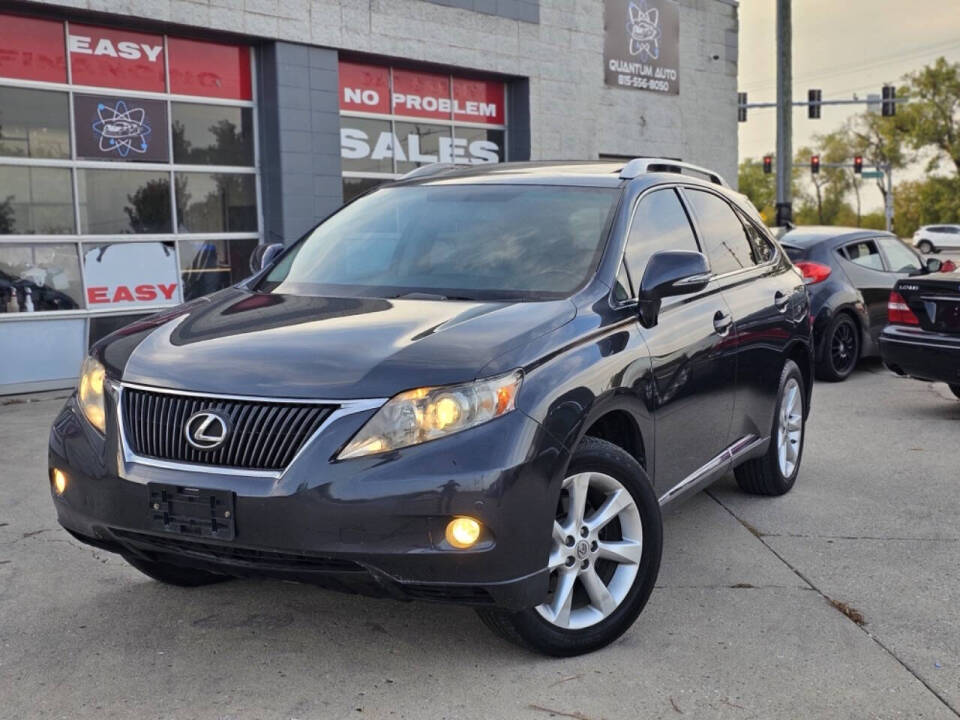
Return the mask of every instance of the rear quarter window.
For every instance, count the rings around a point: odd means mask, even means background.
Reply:
[[[783,249],[787,255],[792,261],[801,260],[806,257],[806,252],[804,249],[793,246],[783,245]]]

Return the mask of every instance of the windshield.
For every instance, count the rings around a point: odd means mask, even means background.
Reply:
[[[393,298],[415,296],[455,299],[513,300],[558,298],[574,293],[595,268],[603,248],[604,230],[620,191],[610,188],[510,185],[418,185],[382,189],[355,201],[318,226],[269,273],[258,289],[275,293]]]

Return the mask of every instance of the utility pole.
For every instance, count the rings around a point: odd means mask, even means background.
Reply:
[[[777,0],[777,145],[776,160],[777,166],[776,189],[776,226],[785,226],[792,222],[792,204],[791,191],[792,169],[792,41],[791,0]]]
[[[885,201],[885,208],[886,230],[893,233],[894,209],[893,196],[892,166],[888,163],[884,168],[885,172],[886,191],[884,199]]]

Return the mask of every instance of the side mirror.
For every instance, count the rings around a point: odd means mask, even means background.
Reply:
[[[251,254],[249,264],[251,272],[255,274],[259,272],[269,265],[285,247],[282,243],[273,243],[271,244],[262,244],[257,246]]]
[[[649,258],[641,280],[638,292],[638,305],[641,324],[649,328],[657,324],[662,298],[699,292],[705,288],[711,279],[711,273],[708,260],[701,252],[679,251],[659,251]]]
[[[926,271],[929,273],[935,273],[940,272],[943,268],[943,261],[937,258],[928,258],[926,261]]]

